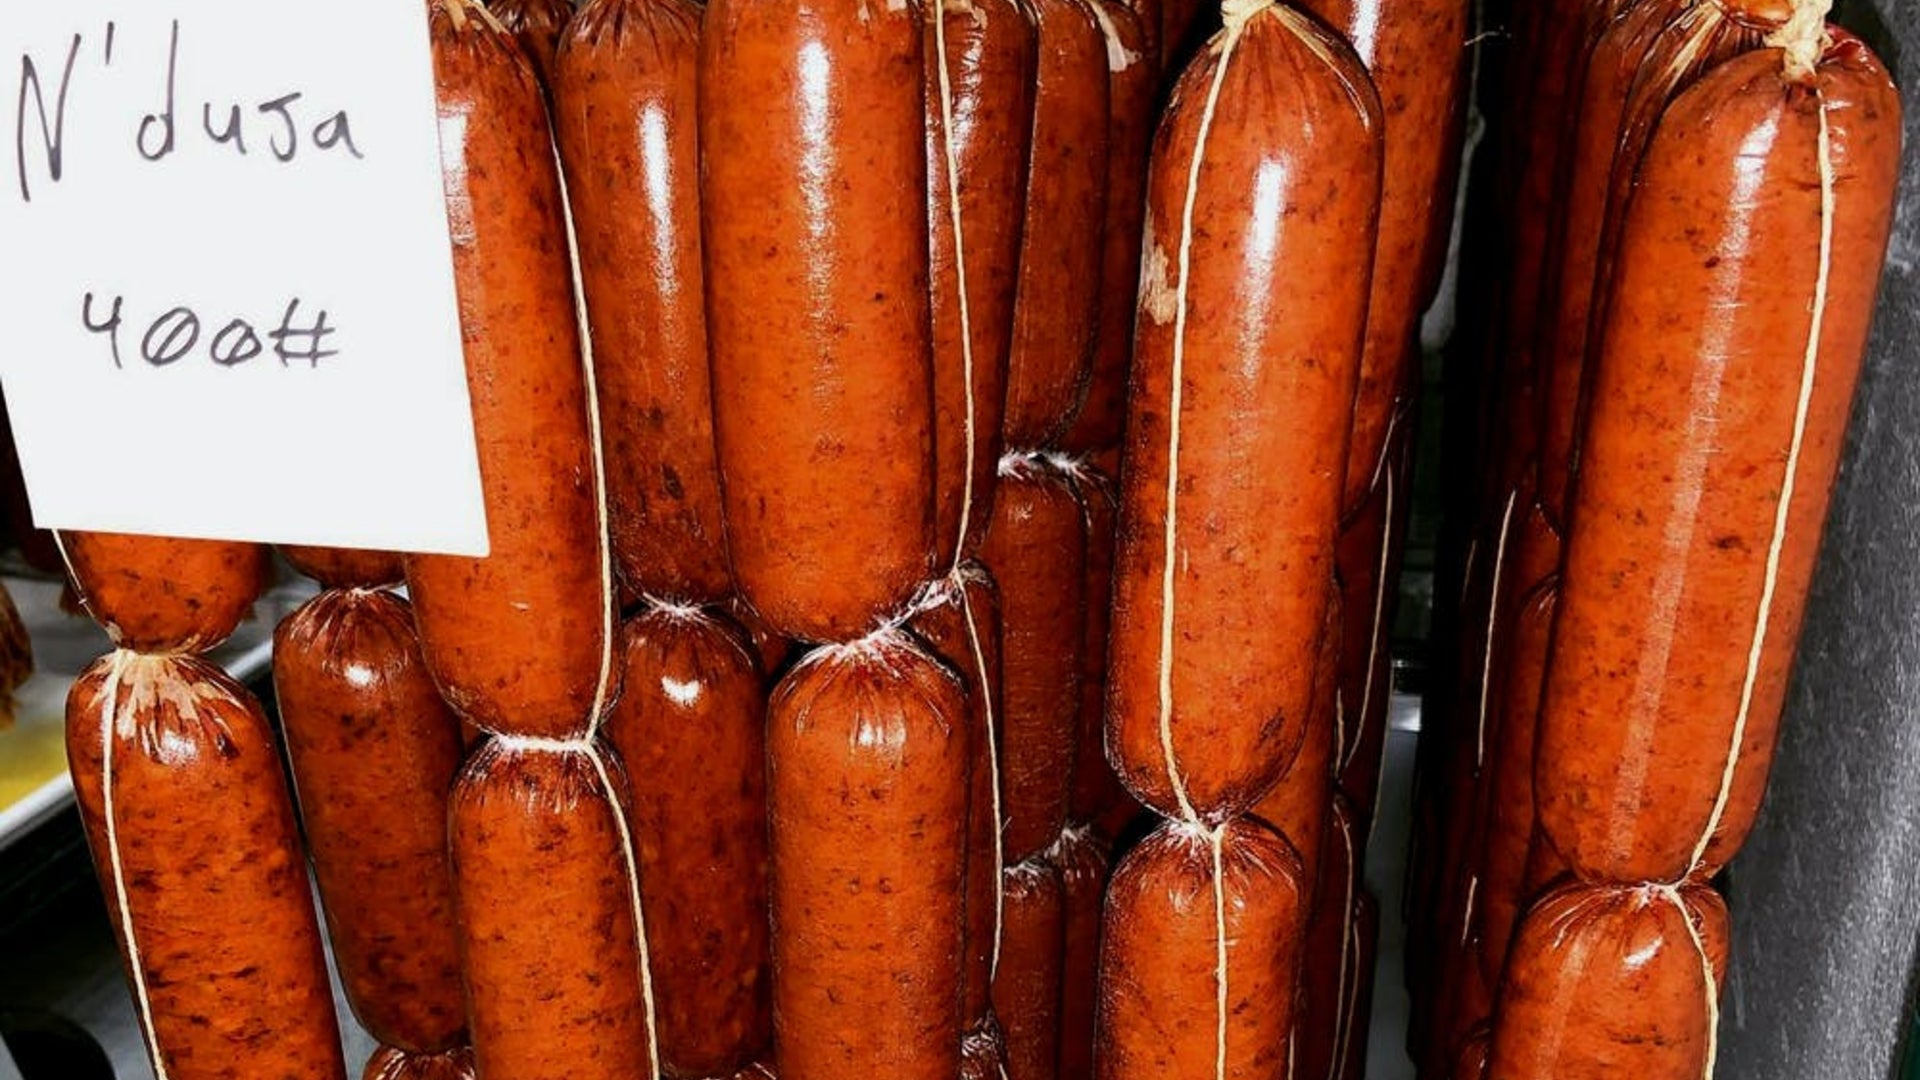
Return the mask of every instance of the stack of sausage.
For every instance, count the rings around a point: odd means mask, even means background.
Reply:
[[[1558,39],[1573,63],[1566,93],[1579,120],[1555,151],[1541,231],[1547,281],[1528,321],[1510,309],[1503,386],[1510,438],[1493,456],[1502,487],[1482,532],[1487,552],[1470,571],[1446,827],[1442,829],[1423,979],[1432,989],[1421,1052],[1427,1076],[1516,1078],[1642,1074],[1689,1078],[1710,1072],[1725,947],[1725,909],[1709,883],[1738,848],[1757,811],[1886,242],[1899,144],[1899,101],[1879,62],[1859,40],[1824,23],[1824,2],[1642,0],[1544,11],[1538,40]]]

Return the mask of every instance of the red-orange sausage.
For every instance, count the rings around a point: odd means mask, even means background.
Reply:
[[[701,245],[696,107],[701,8],[690,0],[589,0],[566,29],[552,78],[553,117],[579,241],[581,279],[593,337],[593,358],[603,422],[611,548],[625,608],[645,596],[677,602],[716,603],[731,593],[713,430]]]
[[[1105,891],[1110,868],[1107,844],[1086,826],[1069,826],[1047,858],[1059,868],[1063,890],[1064,926],[1058,1067],[1059,1080],[1092,1080],[1100,930]]]
[[[1028,860],[1054,843],[1065,824],[1080,709],[1080,652],[1084,631],[1086,527],[1081,505],[1068,478],[1042,460],[1011,455],[1002,462],[1000,487],[982,555],[1000,589],[1004,646],[1003,674],[1005,707],[1002,746],[1003,839],[1007,865]]]
[[[1360,867],[1360,838],[1354,811],[1342,796],[1333,795],[1318,866],[1312,874],[1315,883],[1302,956],[1302,989],[1291,1038],[1295,1075],[1303,1078],[1339,1080],[1341,1055],[1347,1043],[1358,969],[1354,949]]]
[[[1883,66],[1860,41],[1839,33],[1804,74],[1786,75],[1780,49],[1749,53],[1714,70],[1673,101],[1641,166],[1615,272],[1569,544],[1536,767],[1539,816],[1554,845],[1585,877],[1666,882],[1721,866],[1743,839],[1757,812],[1885,251],[1897,169],[1900,105]]]
[[[321,583],[324,588],[371,588],[395,585],[404,579],[404,563],[401,554],[391,552],[283,545],[278,550],[297,571]]]
[[[1098,22],[1106,44],[1109,84],[1105,213],[1100,266],[1100,298],[1086,391],[1071,425],[1059,440],[1065,448],[1078,452],[1097,451],[1119,446],[1125,421],[1128,372],[1131,360],[1135,297],[1138,289],[1148,156],[1158,112],[1160,79],[1142,17],[1119,0],[1096,0],[1087,6]]]
[[[1101,288],[1102,232],[1106,215],[1109,99],[1108,47],[1090,6],[1098,0],[1030,0],[1038,31],[1039,55],[1030,167],[1019,261],[1004,429],[1006,446],[1017,451],[1044,448],[1071,419],[1089,373]]]
[[[362,1075],[362,1080],[476,1080],[472,1050],[463,1047],[438,1054],[412,1054],[384,1046],[371,1057]]]
[[[935,0],[927,4],[926,98],[935,414],[938,553],[951,563],[975,551],[985,530],[1000,457],[1017,275],[1030,157],[1038,53],[1036,30],[1026,7],[1011,0]]]
[[[968,1030],[962,1041],[962,1055],[959,1076],[961,1080],[1007,1080],[1006,1048],[1003,1034],[990,1012],[986,1017]]]
[[[435,0],[431,23],[441,123],[441,148],[470,391],[491,546],[487,558],[409,555],[407,577],[425,654],[445,697],[463,717],[488,730],[552,737],[576,736],[587,729],[600,694],[609,625],[608,566],[600,520],[588,390],[570,281],[566,226],[542,97],[533,73],[513,43],[474,11],[469,0]]]
[[[248,614],[270,572],[269,548],[259,544],[63,531],[57,535],[77,594],[88,614],[105,628],[117,647],[146,653],[207,651],[225,640]]]
[[[172,1080],[248,1080],[284,1076],[341,1080],[344,1066],[325,962],[296,823],[271,731],[257,701],[219,669],[196,658],[115,652],[88,666],[67,695],[66,747],[82,819],[140,1015],[148,1059]]]
[[[653,607],[634,614],[623,626],[623,692],[602,730],[627,767],[632,793],[629,816],[638,853],[662,1067],[667,1076],[697,1080],[726,1075],[760,1056],[771,1038],[765,770],[766,690],[744,632],[717,611]]]
[[[499,20],[531,61],[545,84],[551,85],[556,52],[567,24],[574,15],[573,4],[568,0],[486,0],[486,6]]]
[[[1104,725],[1114,556],[1117,539],[1117,489],[1110,475],[1087,461],[1063,469],[1072,481],[1084,512],[1087,541],[1085,630],[1081,652],[1081,701],[1078,715],[1072,787],[1069,794],[1068,821],[1092,825],[1096,833],[1111,842],[1141,809],[1116,778],[1104,751]]]
[[[958,679],[902,632],[889,631],[851,644],[821,648],[806,656],[776,687],[769,709],[769,802],[773,880],[775,1058],[784,1080],[838,1080],[859,1075],[907,1080],[952,1080],[960,1065],[963,912],[971,745],[963,689]]]
[[[1341,709],[1336,694],[1337,655],[1341,647],[1342,608],[1337,589],[1330,584],[1331,598],[1314,668],[1314,679],[1306,730],[1296,756],[1284,776],[1254,808],[1253,813],[1281,833],[1294,848],[1303,868],[1302,887],[1311,894],[1317,887],[1322,848],[1335,787],[1333,767],[1335,746],[1340,736]]]
[[[1710,888],[1691,886],[1677,891],[1663,886],[1597,886],[1573,883],[1544,897],[1525,918],[1509,959],[1491,1046],[1488,1080],[1617,1080],[1623,1076],[1655,1080],[1698,1080],[1706,1069],[1728,931],[1725,904]]]
[[[1379,902],[1364,890],[1357,894],[1351,926],[1352,936],[1349,954],[1350,974],[1345,983],[1347,995],[1342,1015],[1343,1042],[1336,1064],[1339,1080],[1364,1080],[1371,1032],[1371,1009],[1376,975],[1379,929]]]
[[[936,501],[922,20],[912,5],[874,0],[805,0],[787,5],[715,0],[703,26],[699,106],[708,311],[716,427],[730,550],[737,586],[776,631],[810,641],[846,641],[871,631],[934,574]]]
[[[646,970],[636,927],[637,897],[629,871],[626,828],[627,781],[618,759],[602,750],[517,749],[508,735],[482,742],[462,771],[451,796],[449,829],[473,1044],[479,1076],[535,1080],[632,1080],[653,1075],[655,1056]]]
[[[1353,52],[1308,18],[1278,4],[1239,16],[1183,75],[1155,141],[1132,385],[1115,590],[1107,737],[1113,763],[1132,792],[1162,814],[1215,821],[1250,808],[1285,769],[1304,732],[1315,644],[1323,624],[1372,259],[1381,147],[1378,102]]]
[[[441,700],[425,667],[407,602],[387,592],[329,589],[304,605],[276,628],[273,658],[274,688],[308,842],[342,985],[360,1023],[382,1044],[414,1054],[439,1054],[460,1045],[466,1024],[446,841],[447,795],[465,752],[457,719]]]
[[[1378,479],[1356,512],[1344,520],[1336,546],[1336,566],[1342,593],[1342,618],[1337,684],[1340,737],[1334,768],[1339,781],[1363,819],[1371,820],[1384,750],[1392,685],[1391,633],[1405,533],[1411,440],[1396,434],[1387,448]]]
[[[1003,899],[1002,945],[992,987],[993,1010],[1004,1035],[1009,1080],[1054,1080],[1058,1075],[1060,1051],[1066,932],[1066,901],[1060,869],[1042,854],[1005,869],[1002,879]]]
[[[1105,1080],[1210,1080],[1217,1077],[1284,1077],[1287,1034],[1292,1028],[1306,903],[1298,861],[1287,842],[1255,819],[1237,819],[1211,832],[1172,822],[1160,828],[1120,861],[1110,885],[1104,923],[1095,1073]],[[1219,1007],[1223,930],[1226,998],[1224,1016]]]

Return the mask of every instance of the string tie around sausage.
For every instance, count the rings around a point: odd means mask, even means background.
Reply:
[[[1258,12],[1273,5],[1271,0],[1222,0],[1221,11],[1223,22],[1228,31],[1236,31]]]
[[[640,599],[641,606],[647,611],[676,621],[707,621],[709,617],[706,607],[699,603],[682,599],[662,597],[644,593]]]
[[[1782,49],[1785,73],[1792,80],[1803,82],[1811,80],[1821,56],[1829,42],[1826,21],[1833,0],[1793,0],[1792,10],[1787,22],[1765,38],[1765,45]]]

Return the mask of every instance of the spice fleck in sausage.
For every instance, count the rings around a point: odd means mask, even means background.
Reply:
[[[149,656],[116,650],[83,671],[68,695],[66,745],[81,815],[130,982],[147,1053],[157,1075],[173,1080],[249,1080],[277,1075],[336,1080],[345,1075],[338,1030],[296,822],[271,731],[257,701],[216,667],[189,656]]]
[[[1110,884],[1104,920],[1095,1073],[1106,1080],[1214,1080],[1218,1077],[1285,1076],[1287,1035],[1292,1026],[1306,904],[1297,857],[1283,838],[1255,819],[1241,817],[1211,831],[1176,822],[1165,824],[1120,861]]]
[[[1107,44],[1090,6],[1098,0],[1031,0],[1038,31],[1039,55],[1029,177],[1020,254],[1004,428],[1006,446],[1020,450],[1047,446],[1072,417],[1088,376],[1100,300],[1102,242],[1106,205],[1110,87]]]
[[[514,736],[497,735],[481,744],[463,769],[451,796],[449,834],[474,1050],[480,1076],[524,1080],[629,1080],[656,1076],[649,983],[636,922],[637,903],[627,861],[627,781],[617,759],[577,742],[568,750],[536,745]]]
[[[695,1080],[729,1074],[765,1051],[771,1038],[765,772],[766,690],[744,632],[716,611],[655,606],[638,611],[623,625],[623,691],[602,729],[627,768],[632,794],[629,817],[638,852],[663,1072]]]
[[[1831,44],[1811,57],[1769,49],[1735,58],[1704,77],[1669,107],[1640,169],[1614,276],[1567,556],[1536,769],[1539,816],[1554,845],[1585,877],[1625,881],[1671,881],[1719,867],[1738,846],[1757,811],[1887,241],[1898,157],[1900,103],[1882,65],[1860,41],[1835,30]],[[1698,648],[1732,631],[1734,648]]]
[[[775,689],[769,708],[769,801],[772,865],[775,1057],[784,1080],[838,1080],[859,1075],[902,1080],[952,1080],[960,1065],[963,897],[966,874],[970,753],[963,688],[957,678],[902,632],[889,630],[850,644],[823,647],[803,658]]]
[[[1026,7],[1011,0],[934,0],[928,4],[926,91],[935,416],[938,552],[950,565],[975,552],[986,527],[1001,449],[1017,273],[1031,148],[1037,55],[1036,31]]]
[[[259,544],[179,539],[90,532],[62,532],[57,535],[77,594],[87,613],[107,631],[117,647],[147,653],[205,651],[224,641],[248,614],[270,572],[269,549]]]
[[[582,361],[562,196],[541,93],[526,61],[508,38],[465,0],[435,0],[431,22],[440,115],[441,149],[471,399],[491,546],[486,558],[410,554],[406,573],[425,654],[443,694],[463,717],[488,730],[560,738],[580,735],[594,717],[602,688],[608,631],[607,556],[599,514],[590,384]]]
[[[1238,11],[1181,79],[1155,142],[1130,408],[1114,605],[1107,739],[1121,777],[1140,799],[1164,815],[1211,822],[1250,808],[1286,768],[1304,732],[1313,673],[1311,663],[1249,664],[1248,657],[1305,658],[1323,626],[1373,251],[1381,146],[1378,102],[1353,52],[1309,19],[1280,5]]]
[[[552,83],[554,122],[578,233],[582,283],[592,332],[596,380],[603,413],[611,544],[625,608],[646,596],[688,603],[718,603],[731,593],[713,429],[701,245],[696,106],[701,9],[689,0],[590,0],[567,28]]]
[[[807,0],[787,5],[715,0],[703,26],[699,105],[705,256],[715,419],[730,551],[737,587],[778,632],[807,641],[844,641],[869,633],[934,574],[936,500],[922,19],[910,4],[860,0]]]
[[[464,753],[458,721],[440,698],[423,663],[407,602],[388,592],[330,589],[308,602],[276,628],[273,656],[274,688],[306,834],[342,985],[360,1023],[384,1045],[415,1054],[436,1054],[459,1046],[466,1026],[446,841],[447,796]]]

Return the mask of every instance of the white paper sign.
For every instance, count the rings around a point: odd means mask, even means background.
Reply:
[[[7,5],[0,32],[0,373],[38,526],[476,555],[486,553],[486,530],[453,283],[426,16],[421,0],[58,0]]]

